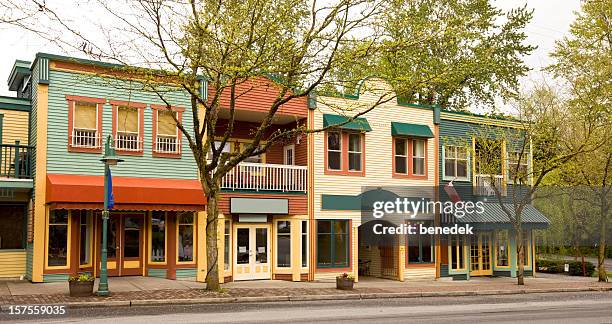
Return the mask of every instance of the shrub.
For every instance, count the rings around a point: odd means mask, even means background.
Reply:
[[[573,276],[583,276],[583,272],[582,263],[581,261],[572,261],[567,263],[569,263],[569,274]],[[585,261],[585,265],[586,275],[587,276],[591,277],[596,268],[594,264],[590,262]]]
[[[84,274],[78,274],[70,277],[69,280],[69,281],[73,282],[71,281],[87,282],[94,281],[95,279],[94,277],[87,273],[82,273]]]
[[[582,267],[582,262],[580,261],[549,260],[541,259],[536,262],[537,271],[544,273],[565,273],[565,264],[569,264],[569,270],[568,274],[574,276],[583,276]],[[595,265],[590,262],[585,262],[586,276],[591,276],[595,269]]]

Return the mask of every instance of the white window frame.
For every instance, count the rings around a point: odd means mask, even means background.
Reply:
[[[507,150],[507,159],[506,157],[507,165],[506,163],[507,170],[506,174],[507,182],[510,184],[514,184],[514,180],[510,177],[512,165],[515,165],[519,163],[511,163],[511,156],[515,154],[518,156],[520,153],[520,151],[511,151]],[[527,152],[523,152],[523,157],[522,157],[520,165],[524,165],[527,173],[527,177],[526,181],[527,181],[524,185],[530,184],[531,182],[531,177],[529,176],[530,170],[530,162],[529,155]]]
[[[283,163],[286,165],[295,165],[295,145],[293,144],[288,145],[284,146],[283,150],[284,154],[283,153],[284,158]],[[288,152],[291,152],[291,164],[288,164],[288,159],[289,155]]]
[[[350,172],[362,172],[363,170],[363,161],[363,139],[361,134],[357,133],[347,133],[347,160],[348,158],[347,171]],[[351,169],[350,166],[350,158],[351,154],[358,154],[359,156],[359,169]],[[351,147],[350,142],[351,136],[356,136],[359,140],[359,151],[351,151]]]
[[[142,150],[142,143],[143,139],[140,138],[140,131],[142,126],[140,120],[140,114],[141,112],[139,108],[124,106],[117,106],[116,119],[114,122],[116,131],[115,138],[115,149],[123,151],[133,151],[138,152]],[[135,109],[137,114],[137,121],[138,125],[137,132],[133,132],[119,131],[119,108],[124,108]],[[118,141],[119,133],[123,133],[133,135],[135,134],[137,138],[137,149],[123,148],[118,148],[117,145]]]
[[[410,173],[408,159],[410,155],[408,151],[409,146],[408,143],[409,139],[402,137],[393,137],[394,153],[394,157],[393,155],[394,160],[399,157],[404,159],[405,161],[406,172],[402,173],[401,172],[397,172],[397,163],[398,162],[394,161],[394,168],[393,173],[401,175],[409,175]],[[397,141],[400,140],[404,142],[404,147],[405,155],[401,155],[397,153],[397,149],[396,141]]]
[[[419,176],[425,176],[427,173],[426,157],[427,153],[427,141],[422,139],[413,139],[412,142],[412,150],[411,154],[412,162],[412,170],[410,170],[410,174],[412,175]],[[417,156],[414,154],[416,145],[414,145],[418,142],[422,142],[423,144],[423,156]],[[419,159],[423,161],[423,173],[415,173],[415,162],[418,158]]]
[[[306,252],[306,265],[304,266],[302,262],[304,260],[300,260],[300,264],[301,268],[304,269],[309,267],[309,256],[310,258],[309,249],[309,243],[308,234],[309,230],[308,225],[309,225],[307,220],[300,220],[300,248],[301,246],[300,253],[300,259],[303,253],[302,253],[305,248]],[[302,240],[304,235],[306,235],[306,246],[302,245],[303,240]],[[306,225],[306,231],[305,233],[302,231],[304,222]]]
[[[72,112],[73,116],[72,121],[72,140],[70,144],[71,147],[80,148],[101,148],[100,141],[100,130],[98,129],[99,121],[99,114],[100,104],[94,103],[96,110],[95,114],[96,118],[95,124],[96,128],[95,129],[83,128],[77,128],[75,124],[77,118],[76,113],[76,108],[78,103],[83,103],[92,104],[89,102],[74,100],[72,106]],[[84,145],[77,145],[75,141],[76,135],[75,137],[75,132],[79,130],[90,131],[96,131],[94,136],[96,144],[94,146]]]
[[[443,180],[450,181],[471,181],[471,158],[469,150],[465,146],[447,145],[442,146],[443,153],[442,170],[442,174]],[[462,148],[466,150],[466,177],[457,177],[457,165],[458,155],[456,150],[455,158],[451,159],[454,160],[455,176],[453,177],[446,175],[446,171],[447,149],[448,147],[456,148]]]

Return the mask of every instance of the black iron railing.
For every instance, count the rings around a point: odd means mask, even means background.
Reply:
[[[32,179],[32,168],[31,159],[34,148],[32,146],[20,145],[20,141],[15,141],[15,144],[0,144],[0,178],[7,178]]]

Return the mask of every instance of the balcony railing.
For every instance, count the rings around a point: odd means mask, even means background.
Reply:
[[[506,188],[503,179],[503,175],[496,175],[476,174],[474,186],[475,190],[475,194],[479,196],[495,196],[495,191],[492,184],[499,190],[502,196],[506,196]]]
[[[31,158],[34,148],[30,146],[20,145],[20,141],[15,141],[15,144],[0,144],[0,178],[28,179],[32,179],[32,171]]]
[[[307,188],[307,166],[301,166],[272,164],[250,163],[243,162],[227,173],[223,178],[221,182],[221,189],[238,190],[270,191],[291,192],[306,192]]]

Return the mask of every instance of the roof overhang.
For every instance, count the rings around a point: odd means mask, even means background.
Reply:
[[[16,91],[19,87],[23,80],[26,76],[30,75],[30,66],[31,62],[26,61],[16,60],[14,64],[8,79],[8,85],[10,91]]]

